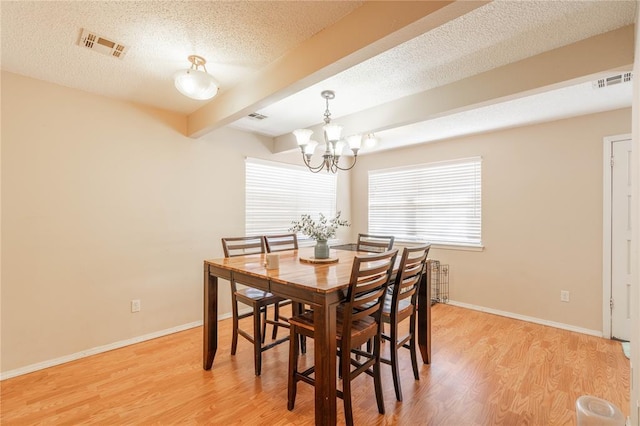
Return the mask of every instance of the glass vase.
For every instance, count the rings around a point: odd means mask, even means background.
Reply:
[[[314,257],[317,259],[325,259],[329,258],[329,249],[328,242],[325,240],[317,240],[316,243],[314,250]]]

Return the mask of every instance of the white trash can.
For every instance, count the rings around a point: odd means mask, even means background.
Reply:
[[[625,419],[620,409],[610,402],[593,396],[583,395],[577,399],[576,404],[577,426],[625,426]]]

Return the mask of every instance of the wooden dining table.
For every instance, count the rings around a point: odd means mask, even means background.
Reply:
[[[265,254],[257,254],[208,260],[204,260],[204,322],[203,345],[203,369],[211,370],[215,358],[218,345],[218,279],[235,280],[252,287],[268,291],[273,294],[312,306],[316,331],[314,340],[315,390],[315,424],[320,425],[336,425],[337,364],[336,351],[336,308],[344,298],[349,282],[353,260],[356,255],[367,256],[365,252],[334,249],[330,250],[330,257],[338,259],[336,263],[311,263],[303,260],[313,257],[313,246],[294,250],[279,252],[279,269],[265,269]],[[418,344],[424,364],[429,364],[431,359],[430,304],[430,265],[428,261],[419,292],[418,311]],[[282,407],[286,407],[285,400]]]

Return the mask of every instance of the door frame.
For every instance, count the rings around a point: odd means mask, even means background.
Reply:
[[[612,145],[614,142],[632,139],[632,134],[626,134],[604,137],[603,140],[603,265],[602,271],[603,293],[602,301],[603,325],[603,337],[611,340],[612,334],[611,323],[612,319],[610,305],[611,291],[612,281],[611,283],[612,263],[611,254],[612,250],[611,243],[611,234],[612,220],[611,213],[612,193],[611,189],[612,173],[611,163],[612,151]]]

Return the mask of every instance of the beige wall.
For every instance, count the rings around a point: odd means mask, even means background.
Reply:
[[[224,128],[199,141],[184,136],[185,117],[125,103],[3,72],[2,77],[2,203],[1,372],[5,372],[98,347],[202,320],[202,259],[221,256],[220,236],[244,233],[244,158],[248,156],[298,162],[298,154],[271,156],[271,140]],[[366,170],[477,155],[484,157],[483,252],[434,250],[433,257],[451,265],[451,298],[458,301],[595,330],[601,330],[602,184],[602,137],[631,131],[630,109],[618,111],[362,156],[350,179],[351,200],[348,175],[340,174],[339,206],[354,223],[350,234],[366,230]],[[229,311],[228,288],[222,285],[221,314]],[[135,298],[142,300],[142,312],[131,315],[129,302]],[[559,303],[559,289],[571,290],[571,303]]]
[[[224,235],[244,235],[244,160],[245,156],[299,161],[298,155],[271,156],[272,140],[228,129],[220,130],[199,141],[185,136],[186,117],[113,100],[8,73],[2,73],[2,229],[1,372],[7,371],[202,320],[202,260],[222,256],[220,238]],[[230,312],[228,286],[222,286],[221,315]],[[130,299],[141,299],[142,312],[130,314]],[[340,190],[340,200],[345,201],[346,190]]]
[[[631,109],[615,111],[416,146],[362,157],[352,175],[352,205],[367,206],[367,172],[371,170],[475,156],[483,157],[483,222],[482,237],[485,248],[481,252],[435,249],[429,256],[450,265],[450,299],[459,302],[596,331],[602,331],[602,267],[603,137],[631,132]],[[367,209],[353,209],[354,232],[367,232]],[[570,291],[571,303],[559,302],[560,289]]]

